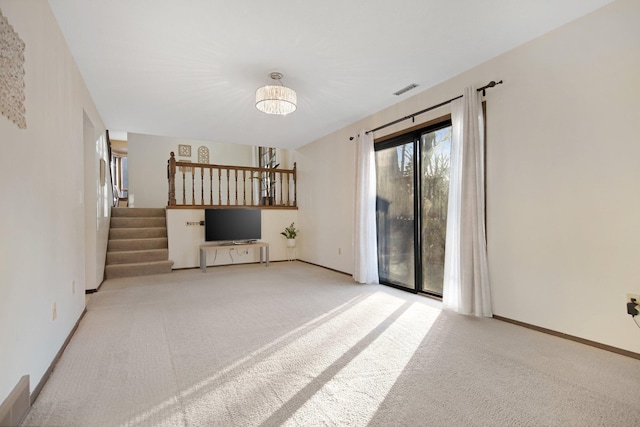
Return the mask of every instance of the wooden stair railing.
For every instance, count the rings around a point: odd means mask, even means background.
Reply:
[[[171,152],[167,165],[168,191],[168,208],[221,207],[250,207],[292,209],[297,209],[297,172],[295,162],[293,169],[265,168],[208,164],[176,161],[174,152]],[[176,186],[176,174],[179,182]]]

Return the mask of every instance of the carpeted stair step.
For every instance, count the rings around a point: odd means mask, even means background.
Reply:
[[[148,228],[111,228],[109,238],[112,239],[137,239],[158,238],[167,237],[167,232],[166,227],[150,227]]]
[[[166,219],[163,217],[112,217],[110,224],[111,228],[137,228],[160,227],[166,227]]]
[[[168,260],[168,249],[155,249],[151,250],[144,250],[126,251],[108,252],[106,260],[107,265],[120,264],[142,263],[156,261],[164,261]]]
[[[110,239],[108,245],[108,251],[110,252],[142,250],[159,249],[164,249],[168,248],[168,240],[165,236],[160,238],[144,238],[138,239],[134,238],[130,239]]]
[[[161,208],[117,208],[113,207],[111,211],[111,217],[161,217],[165,218],[165,209]]]
[[[168,260],[166,261],[158,261],[141,263],[127,264],[121,264],[107,265],[105,268],[105,278],[110,279],[124,277],[130,277],[148,275],[170,273],[173,261]]]
[[[129,277],[145,275],[169,273],[173,264],[168,258],[168,244],[166,224],[166,211],[162,208],[112,208],[111,215],[108,251],[106,257],[105,278]]]

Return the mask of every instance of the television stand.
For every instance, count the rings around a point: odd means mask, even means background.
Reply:
[[[199,246],[199,256],[200,268],[202,272],[206,272],[206,252],[209,250],[228,249],[247,248],[260,248],[260,263],[265,262],[265,267],[269,267],[269,244],[265,242],[255,241],[246,243],[238,242],[233,242],[221,244],[203,244]]]

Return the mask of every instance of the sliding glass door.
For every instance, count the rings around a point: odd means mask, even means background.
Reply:
[[[416,292],[424,292],[442,297],[449,179],[451,124],[447,121],[376,145],[377,199],[378,254],[380,282]]]
[[[416,144],[412,141],[391,146],[376,151],[377,195],[377,225],[379,269],[380,280],[386,283],[415,290],[415,205],[414,197],[415,189],[414,160]]]

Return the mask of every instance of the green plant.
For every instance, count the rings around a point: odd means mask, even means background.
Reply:
[[[294,227],[294,223],[292,222],[290,226],[286,227],[283,232],[279,233],[284,236],[288,239],[295,239],[299,230]]]

